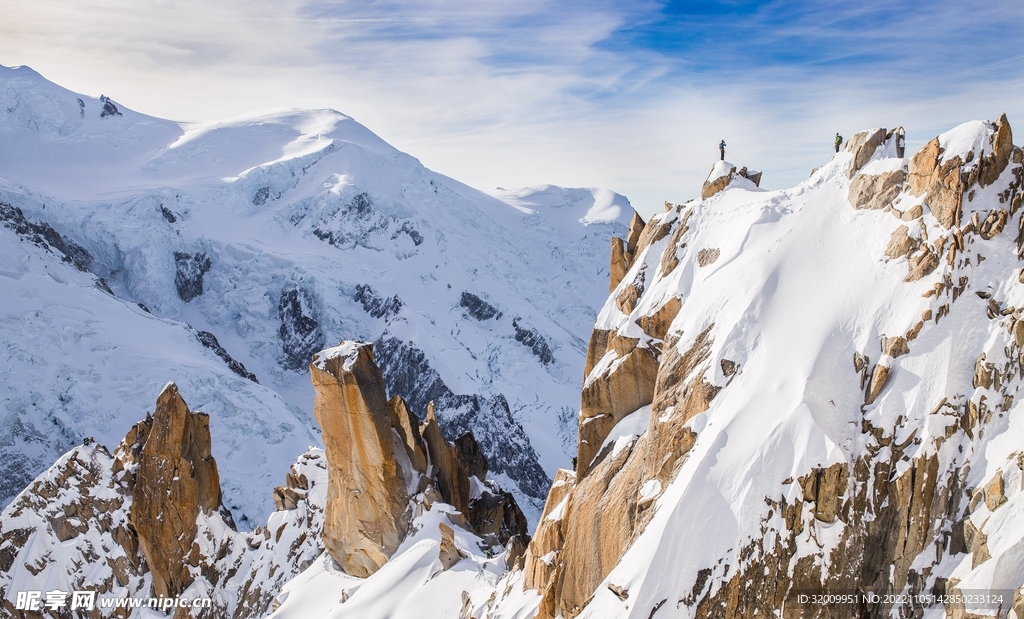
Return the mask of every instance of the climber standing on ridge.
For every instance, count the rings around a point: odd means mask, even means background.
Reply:
[[[838,153],[843,142],[843,137],[837,132],[835,136],[834,142],[835,148],[835,152]]]
[[[725,152],[726,144],[723,138],[720,143],[719,145],[720,153],[721,160],[724,161]]]

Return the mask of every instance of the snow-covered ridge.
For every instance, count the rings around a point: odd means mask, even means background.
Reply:
[[[587,335],[607,285],[607,239],[623,232],[632,212],[626,199],[607,190],[546,187],[486,194],[426,169],[345,115],[331,110],[277,110],[217,123],[178,123],[142,115],[112,101],[69,92],[27,68],[0,68],[0,202],[36,228],[53,230],[65,249],[81,248],[85,273],[58,263],[69,256],[59,247],[46,251],[8,221],[0,232],[3,270],[0,293],[13,301],[2,308],[7,356],[0,378],[5,405],[2,444],[3,502],[84,436],[114,443],[168,380],[175,379],[190,402],[211,415],[227,503],[242,526],[263,521],[276,470],[319,440],[309,411],[312,391],[306,370],[312,353],[345,339],[372,340],[390,392],[404,395],[419,417],[433,399],[446,434],[475,430],[498,476],[511,484],[529,518],[535,519],[551,476],[574,450],[577,394]]]

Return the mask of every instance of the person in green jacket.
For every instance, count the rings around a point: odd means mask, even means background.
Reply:
[[[840,147],[843,142],[843,137],[837,132],[835,136],[834,142],[835,148],[835,152],[838,153],[840,149]]]

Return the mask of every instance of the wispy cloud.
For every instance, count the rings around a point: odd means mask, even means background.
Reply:
[[[235,0],[213,4],[195,1],[81,0],[77,2],[0,0],[5,35],[0,38],[0,64],[27,64],[66,87],[96,95],[102,92],[140,111],[175,119],[213,120],[268,106],[333,107],[353,116],[399,148],[421,158],[430,167],[480,187],[549,183],[608,187],[624,193],[647,212],[663,200],[692,198],[715,156],[718,139],[726,138],[732,158],[766,170],[765,183],[776,188],[797,182],[829,151],[830,136],[873,126],[906,126],[911,147],[963,120],[1007,112],[1012,120],[1024,118],[1024,84],[1018,48],[1024,5],[1006,0],[977,3],[843,2],[557,2],[534,0],[513,3],[484,0],[355,2]]]

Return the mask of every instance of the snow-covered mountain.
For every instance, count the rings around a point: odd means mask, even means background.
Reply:
[[[32,187],[49,173],[2,155],[26,181],[4,180],[3,284],[12,341],[4,386],[18,404],[8,454],[46,454],[38,418],[73,431],[136,420],[156,396],[199,429],[207,418],[188,410],[169,385],[141,393],[146,373],[171,370],[194,407],[211,412],[209,433],[172,445],[191,459],[168,467],[159,445],[170,424],[149,419],[133,427],[114,454],[88,443],[65,454],[7,507],[0,522],[0,584],[8,610],[18,587],[83,585],[136,595],[185,592],[215,597],[219,615],[340,618],[493,619],[811,617],[1024,618],[1024,210],[1024,150],[1013,145],[1008,119],[960,124],[906,158],[902,129],[872,129],[852,136],[845,150],[793,189],[760,191],[758,172],[718,163],[695,201],[670,205],[643,225],[610,194],[551,189],[485,196],[428,172],[334,113],[287,113],[202,128],[181,127],[82,100],[87,124],[139,120],[132,132],[114,135],[93,124],[77,138],[119,153],[104,160],[125,181],[109,197],[94,176],[104,169],[75,160],[67,174],[81,176],[81,194],[58,178],[46,196]],[[297,367],[316,347],[356,332],[376,345],[347,342],[317,355],[317,415],[332,441],[301,456],[276,494],[277,509],[255,532],[235,532],[214,499],[213,482],[209,462],[203,449],[212,441],[228,505],[249,490],[237,473],[278,481],[286,465],[260,469],[313,431],[306,409],[313,392]],[[518,495],[530,495],[531,466],[575,446],[575,468],[557,470],[528,546],[521,533],[485,542],[480,532],[502,520],[485,509],[501,490],[470,471],[518,483]],[[79,105],[32,73],[6,106],[14,116],[27,99],[52,101],[20,135],[25,158],[51,158]],[[230,175],[220,170],[229,138],[282,134],[279,158]],[[416,430],[396,392],[414,409],[436,400],[450,435],[471,427],[496,467],[479,461],[476,441],[446,444],[431,416]],[[168,511],[168,496],[196,487],[180,535],[158,516],[151,526],[124,527],[125,520]],[[580,334],[581,282],[600,273],[611,285]],[[152,539],[171,539],[172,557],[137,548]],[[279,442],[263,463],[254,460],[252,441]],[[571,386],[575,392],[561,416],[552,398]],[[352,175],[315,177],[326,161]],[[109,561],[89,565],[101,546]]]
[[[169,380],[175,380],[191,405],[210,414],[226,503],[243,527],[265,521],[271,491],[286,464],[318,442],[307,366],[311,353],[343,339],[372,340],[391,393],[402,395],[421,418],[432,399],[449,438],[472,428],[489,459],[493,475],[515,491],[526,514],[535,519],[554,470],[567,464],[575,446],[575,418],[587,336],[608,285],[607,248],[613,234],[623,234],[633,212],[625,198],[606,190],[545,188],[484,194],[428,169],[335,110],[283,110],[211,124],[176,123],[139,114],[103,97],[96,99],[64,90],[26,67],[0,69],[0,315],[4,355],[0,368],[0,499],[4,504],[64,452],[87,436],[109,446],[116,444]]]

